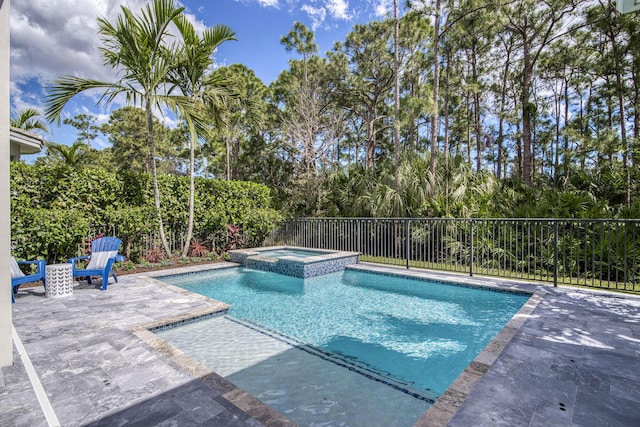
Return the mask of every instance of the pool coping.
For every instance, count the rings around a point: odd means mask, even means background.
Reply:
[[[318,249],[295,246],[280,245],[278,246],[273,246],[257,248],[232,250],[228,252],[233,256],[234,254],[239,256],[246,255],[248,259],[249,257],[267,261],[270,262],[277,262],[278,259],[288,260],[292,260],[304,265],[342,258],[349,256],[359,256],[360,252],[332,250]],[[280,258],[265,257],[260,255],[261,252],[274,251],[277,250],[299,250],[307,252],[316,252],[321,253],[318,255],[301,258],[293,256],[284,256]]]
[[[383,265],[365,262],[347,266],[347,269],[365,271],[413,279],[434,281],[448,285],[478,288],[499,292],[510,292],[531,295],[521,308],[492,339],[426,412],[414,423],[413,427],[437,427],[446,425],[482,378],[526,321],[547,293],[544,289],[544,285],[493,278],[472,277],[454,273],[440,272]],[[191,292],[157,279],[162,277],[240,267],[242,266],[233,262],[224,264],[187,267],[167,274],[167,270],[144,275],[158,285],[168,287],[178,292],[214,301],[220,305],[213,309],[187,313],[179,317],[159,319],[153,322],[135,327],[131,331],[140,339],[154,348],[190,375],[201,380],[214,391],[220,393],[229,401],[266,426],[295,426],[294,422],[216,373],[201,363],[193,359],[152,332],[152,330],[175,326],[199,320],[215,315],[225,315],[230,306],[213,299]]]

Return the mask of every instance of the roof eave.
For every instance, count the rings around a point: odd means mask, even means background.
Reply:
[[[38,153],[43,150],[44,144],[44,140],[42,136],[32,133],[26,131],[22,129],[11,127],[10,130],[10,142],[19,145],[20,149],[20,154],[33,154]]]

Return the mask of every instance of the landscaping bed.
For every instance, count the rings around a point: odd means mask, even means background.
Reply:
[[[193,265],[198,265],[222,262],[225,260],[221,257],[203,257],[190,257],[184,258],[178,257],[174,257],[157,263],[152,263],[134,264],[131,262],[116,263],[115,270],[118,276],[130,274],[144,273],[145,272],[169,269],[183,267]]]

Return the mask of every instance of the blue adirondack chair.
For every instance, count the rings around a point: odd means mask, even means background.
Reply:
[[[101,276],[102,280],[101,290],[106,290],[108,285],[109,275],[111,273],[117,284],[118,281],[117,276],[113,268],[115,261],[125,258],[117,253],[121,245],[121,240],[115,237],[101,237],[92,241],[91,248],[91,255],[71,258],[67,261],[73,265],[73,277],[85,277],[90,286],[92,276]],[[81,260],[86,260],[90,260],[84,269],[77,268],[77,262]]]
[[[22,284],[34,282],[38,281],[42,281],[44,286],[46,286],[45,279],[45,270],[46,262],[45,260],[23,261],[16,261],[14,257],[10,257],[12,291],[12,303],[15,303],[15,295]],[[25,265],[28,264],[34,264],[37,266],[37,270],[35,274],[26,275],[20,270],[19,265]]]

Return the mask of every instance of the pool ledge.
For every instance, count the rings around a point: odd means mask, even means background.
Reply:
[[[137,337],[152,347],[191,376],[198,379],[211,389],[214,394],[218,394],[254,419],[267,426],[273,426],[294,427],[295,423],[216,373],[178,349],[169,344],[147,328],[155,326],[150,324],[132,331]]]
[[[156,331],[227,314],[230,305],[186,290],[148,276],[146,279],[158,286],[169,288],[175,292],[187,295],[191,298],[206,300],[214,305],[202,310],[188,312],[180,316],[164,318],[148,323],[137,325],[130,330],[136,337],[159,352],[166,358],[192,377],[202,381],[215,395],[219,395],[254,419],[266,426],[274,426],[293,427],[297,424],[238,387],[180,350],[171,345],[154,333]],[[186,267],[181,274],[197,273],[202,271],[237,267],[236,264],[226,263],[221,265],[211,265],[193,268]],[[164,274],[154,274],[154,276],[163,277],[167,275],[165,270]]]

